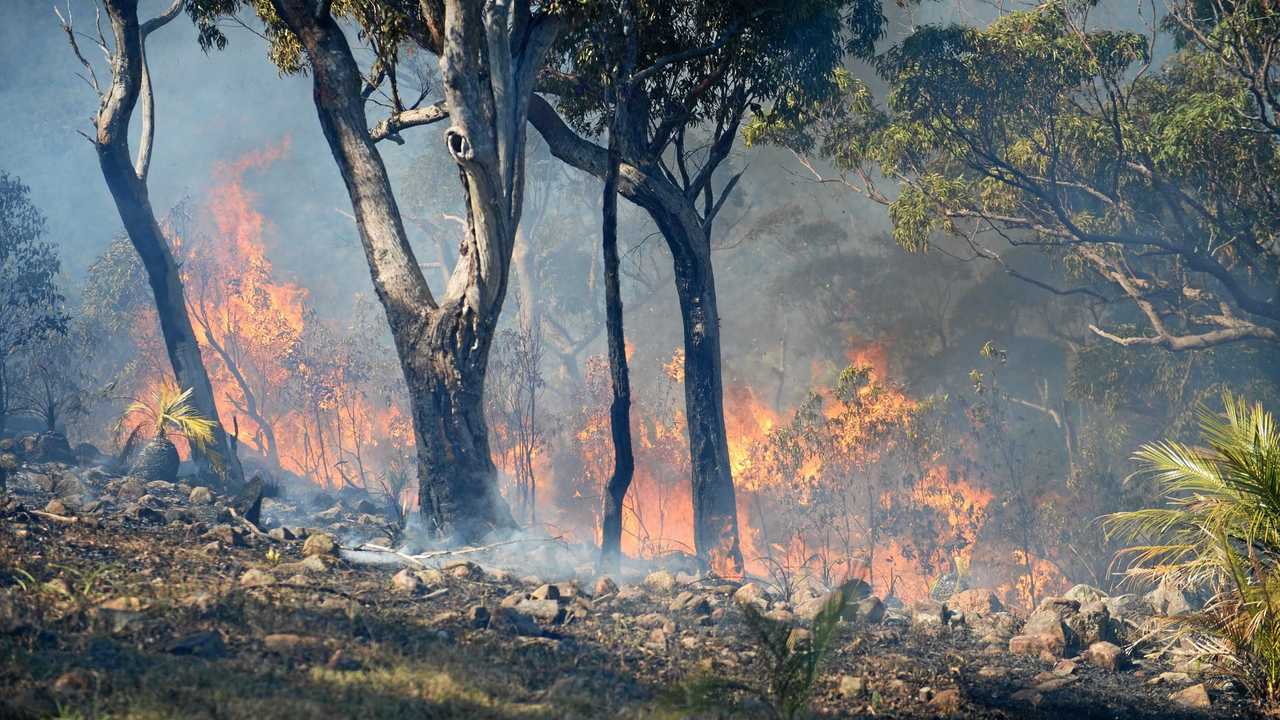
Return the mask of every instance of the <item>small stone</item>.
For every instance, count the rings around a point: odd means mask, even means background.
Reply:
[[[217,631],[201,631],[178,638],[165,645],[165,651],[175,655],[200,657],[208,659],[221,657],[225,654],[226,648],[222,637]]]
[[[1042,693],[1055,691],[1067,686],[1075,682],[1077,678],[1071,677],[1058,677],[1052,676],[1040,680],[1034,687],[1035,690]]]
[[[596,580],[593,589],[593,595],[598,598],[602,596],[616,594],[619,590],[617,583],[611,578],[607,576],[602,576]]]
[[[415,571],[415,575],[428,587],[439,587],[445,583],[445,574],[438,569],[432,568]]]
[[[1174,702],[1187,707],[1198,709],[1207,709],[1211,707],[1211,701],[1205,684],[1201,683],[1189,687],[1171,694],[1169,697]]]
[[[530,599],[537,601],[548,600],[559,600],[561,596],[559,586],[548,584],[543,584],[529,594]]]
[[[557,624],[563,621],[565,617],[565,611],[557,601],[548,599],[541,600],[533,599],[526,599],[516,605],[516,610],[525,613],[539,621],[549,624]]]
[[[929,703],[938,714],[946,716],[955,714],[959,712],[961,707],[963,698],[958,689],[953,688],[936,691]]]
[[[469,608],[467,614],[467,621],[470,626],[477,628],[482,628],[487,626],[490,621],[490,612],[486,606],[482,604],[476,604]]]
[[[844,675],[839,679],[838,691],[844,698],[856,698],[861,696],[865,690],[865,681],[863,677],[857,676]]]
[[[275,578],[269,573],[256,568],[247,570],[241,577],[239,583],[241,587],[250,588],[271,586],[276,583]]]
[[[1042,652],[1048,653],[1056,659],[1061,656],[1063,649],[1063,644],[1061,639],[1050,634],[1036,634],[1034,635],[1021,635],[1015,636],[1009,640],[1009,652],[1018,655],[1040,656]]]
[[[673,591],[676,585],[675,577],[669,572],[665,570],[660,570],[652,573],[645,577],[643,582],[644,586],[653,591],[667,593]]]
[[[295,539],[291,532],[286,527],[278,527],[268,531],[267,536],[279,542],[287,542]]]
[[[752,604],[762,609],[767,605],[768,599],[763,589],[756,583],[752,582],[748,582],[737,589],[733,594],[733,601],[739,605]]]
[[[467,580],[480,580],[484,578],[485,574],[482,568],[473,562],[465,561],[448,564],[443,569],[444,573],[455,578]]]
[[[304,556],[312,556],[331,555],[336,551],[337,545],[332,536],[327,533],[320,532],[308,536],[302,547],[302,552]]]
[[[1043,696],[1040,692],[1033,688],[1027,688],[1018,691],[1010,695],[1011,699],[1018,703],[1029,705],[1034,707],[1039,705],[1043,701]]]
[[[408,569],[402,569],[392,577],[392,586],[395,591],[406,594],[414,594],[423,590],[423,585],[421,581],[413,572]]]
[[[1123,665],[1124,657],[1124,652],[1119,646],[1107,641],[1099,641],[1090,645],[1083,655],[1084,660],[1090,664],[1109,671],[1116,671]]]
[[[267,634],[263,639],[263,645],[270,652],[296,659],[314,659],[328,655],[323,642],[320,638],[289,633]]]
[[[95,688],[95,679],[93,674],[83,669],[73,669],[62,674],[54,681],[53,688],[54,693],[62,696],[87,694]]]
[[[861,621],[867,624],[878,624],[883,620],[885,613],[885,608],[884,604],[879,597],[873,595],[862,599],[856,603],[857,618]]]
[[[643,600],[645,596],[644,592],[640,588],[633,586],[629,586],[621,589],[616,596],[616,600],[623,603]]]
[[[1006,677],[1008,673],[1006,669],[998,666],[990,665],[980,667],[976,674],[985,679],[994,679]]]
[[[1188,674],[1184,672],[1168,672],[1163,672],[1147,681],[1150,685],[1169,684],[1178,685],[1192,683],[1192,677]]]
[[[1054,666],[1051,671],[1053,675],[1061,677],[1072,675],[1078,667],[1074,661],[1064,659],[1057,662]]]
[[[667,634],[663,628],[653,628],[650,632],[646,640],[646,646],[657,651],[666,651],[668,640]]]
[[[488,628],[497,632],[507,634],[538,637],[542,635],[542,630],[534,620],[526,614],[512,608],[500,607],[493,611],[489,619]]]

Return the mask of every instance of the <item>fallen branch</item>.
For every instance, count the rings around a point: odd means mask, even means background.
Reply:
[[[409,555],[394,549],[371,543],[364,544],[355,550],[378,552],[391,554],[418,567],[427,567],[424,561],[486,552],[500,547],[527,543],[532,544],[536,543],[559,542],[563,540],[563,535],[549,538],[542,538],[532,539],[524,538],[507,540],[481,546],[474,546],[429,552],[416,555]]]
[[[38,510],[26,510],[26,512],[34,516],[54,522],[65,524],[74,524],[80,522],[79,518],[70,516],[65,516]]]
[[[256,536],[272,543],[279,543],[276,539],[265,533],[253,523],[239,514],[234,508],[228,508],[228,511],[231,516],[245,526],[252,533]]]

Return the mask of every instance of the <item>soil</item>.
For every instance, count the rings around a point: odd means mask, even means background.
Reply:
[[[771,678],[762,648],[732,596],[738,585],[714,577],[667,573],[615,590],[583,577],[528,577],[472,561],[484,554],[441,556],[426,569],[352,562],[356,555],[328,549],[320,530],[290,532],[296,539],[262,537],[229,511],[230,499],[204,496],[181,484],[149,483],[140,499],[136,482],[90,473],[71,498],[57,476],[71,468],[30,466],[11,477],[0,508],[0,718],[52,717],[193,718],[422,718],[771,717],[768,703],[740,692],[737,704],[689,705],[689,690],[700,677],[760,688]],[[976,718],[1250,718],[1255,707],[1221,678],[1209,676],[1172,685],[1149,682],[1169,666],[1143,657],[1116,673],[1078,662],[1070,669],[1033,657],[1014,655],[965,626],[914,625],[893,612],[878,623],[848,622],[838,627],[807,709],[813,717]],[[1169,697],[1192,683],[1204,683],[1212,704],[1193,710]],[[273,511],[294,507],[269,500],[263,507],[263,532],[274,524]]]

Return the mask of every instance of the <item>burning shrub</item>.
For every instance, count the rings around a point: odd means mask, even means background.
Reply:
[[[1252,404],[1226,393],[1222,415],[1201,410],[1201,433],[1208,449],[1167,441],[1144,445],[1135,455],[1144,472],[1152,477],[1166,501],[1166,506],[1112,514],[1105,519],[1110,533],[1141,543],[1122,552],[1134,562],[1127,574],[1132,581],[1166,583],[1181,590],[1210,590],[1211,598],[1202,610],[1171,617],[1174,632],[1191,640],[1209,662],[1237,678],[1258,697],[1271,703],[1280,699],[1280,515],[1280,432],[1272,415],[1259,403]]]

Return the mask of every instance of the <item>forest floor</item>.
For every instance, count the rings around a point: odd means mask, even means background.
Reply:
[[[141,482],[39,465],[11,476],[0,509],[0,718],[423,718],[770,717],[765,703],[696,712],[681,708],[679,690],[695,678],[711,675],[756,687],[768,681],[767,662],[733,597],[737,583],[663,572],[620,589],[588,579],[522,577],[459,559],[442,558],[439,569],[399,572],[400,567],[354,563],[317,531],[275,529],[273,538],[252,531],[225,509],[229,501],[180,484]],[[1251,716],[1248,701],[1212,676],[1153,685],[1167,665],[1139,658],[1122,671],[1020,655],[962,625],[914,623],[890,612],[881,623],[848,623],[840,628],[809,705],[816,717],[977,718],[1218,718]],[[1190,707],[1170,696],[1195,682],[1204,682],[1211,698],[1207,707]],[[290,508],[267,500],[261,523],[269,527],[272,509]]]

